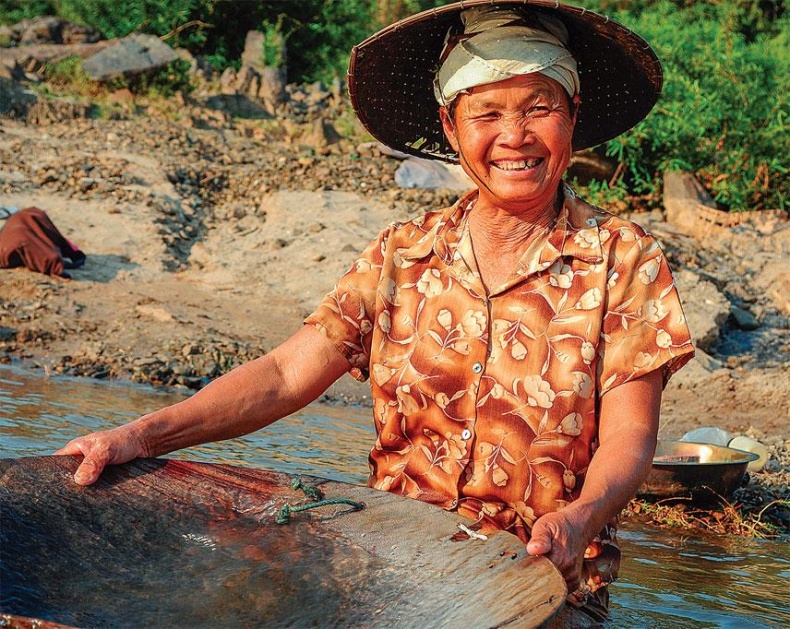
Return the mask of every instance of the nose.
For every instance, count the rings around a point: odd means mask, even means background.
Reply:
[[[532,137],[533,133],[527,117],[522,115],[514,115],[501,118],[500,137],[500,141],[504,144],[510,146],[520,146],[527,143],[528,139]]]

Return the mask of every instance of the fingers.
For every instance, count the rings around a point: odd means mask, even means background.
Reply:
[[[99,477],[101,473],[106,466],[107,462],[107,457],[99,456],[95,454],[90,454],[84,458],[75,473],[74,478],[75,482],[79,485],[85,486],[93,484]]]
[[[78,467],[74,475],[74,481],[79,485],[87,486],[95,483],[107,465],[114,462],[123,462],[119,457],[113,455],[114,449],[111,444],[109,431],[105,433],[96,433],[75,439],[54,453],[58,455],[69,455],[84,456],[83,460]]]
[[[533,526],[531,534],[531,538],[527,544],[527,552],[531,555],[545,555],[552,562],[562,575],[570,591],[577,589],[580,583],[581,554],[575,552],[572,546],[570,531],[560,525],[554,513],[537,520]]]
[[[82,441],[82,437],[71,441],[64,446],[53,453],[55,455],[84,455],[83,451],[80,447],[80,442]]]
[[[552,536],[548,530],[544,527],[541,527],[538,531],[536,526],[533,530],[531,538],[528,542],[526,549],[529,555],[542,555],[550,553],[552,549]]]

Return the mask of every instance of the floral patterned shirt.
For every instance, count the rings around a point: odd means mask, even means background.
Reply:
[[[600,397],[614,387],[661,368],[666,380],[693,355],[689,333],[669,268],[659,244],[636,225],[583,202],[570,187],[564,186],[564,204],[554,228],[531,243],[507,283],[487,293],[475,264],[467,218],[477,194],[469,193],[453,206],[383,230],[306,322],[319,328],[349,360],[351,374],[361,380],[370,377],[377,440],[370,454],[371,486],[454,509],[479,521],[482,529],[507,529],[527,542],[533,522],[543,514],[558,510],[578,497],[598,441],[597,411]],[[618,563],[607,557],[606,574],[589,578],[593,589],[612,580]],[[603,531],[597,547],[613,543],[614,526]]]

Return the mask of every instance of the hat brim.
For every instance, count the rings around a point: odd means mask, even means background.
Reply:
[[[590,148],[620,135],[645,118],[659,98],[663,82],[663,72],[656,54],[645,40],[610,18],[582,8],[544,0],[473,0],[443,6],[416,14],[381,30],[352,49],[348,80],[350,99],[359,120],[376,139],[393,149],[421,157],[456,162],[457,156],[444,136],[433,91],[433,81],[446,34],[451,27],[461,28],[460,14],[464,9],[481,5],[518,5],[559,18],[569,30],[568,47],[578,64],[582,101],[573,137],[573,150]]]

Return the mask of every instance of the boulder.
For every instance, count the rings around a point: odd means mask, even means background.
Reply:
[[[691,173],[679,171],[665,171],[663,181],[663,203],[665,210],[667,222],[693,232],[697,225],[697,216],[700,206],[716,210],[716,204],[708,192]]]
[[[133,76],[163,67],[179,58],[178,54],[169,46],[153,35],[132,35],[120,40],[114,45],[104,49],[85,60],[82,67],[92,79],[100,81],[115,78]]]
[[[226,95],[241,96],[256,104],[260,103],[268,115],[275,115],[277,108],[287,101],[288,97],[286,90],[286,70],[284,66],[274,67],[266,65],[264,55],[265,34],[259,31],[249,31],[246,36],[245,45],[241,60],[241,67],[237,72],[230,68],[226,69],[220,80],[220,89],[222,94]],[[284,63],[286,52],[284,44],[279,54]]]
[[[261,74],[266,66],[264,59],[264,54],[265,34],[259,31],[249,31],[246,36],[244,50],[242,54],[241,61],[242,67],[247,67],[255,71],[256,73]]]
[[[683,308],[695,347],[708,352],[719,336],[720,330],[727,320],[731,313],[731,306],[728,300],[716,287],[713,283],[702,278],[697,274],[686,268],[675,274],[675,283],[683,301]]]

